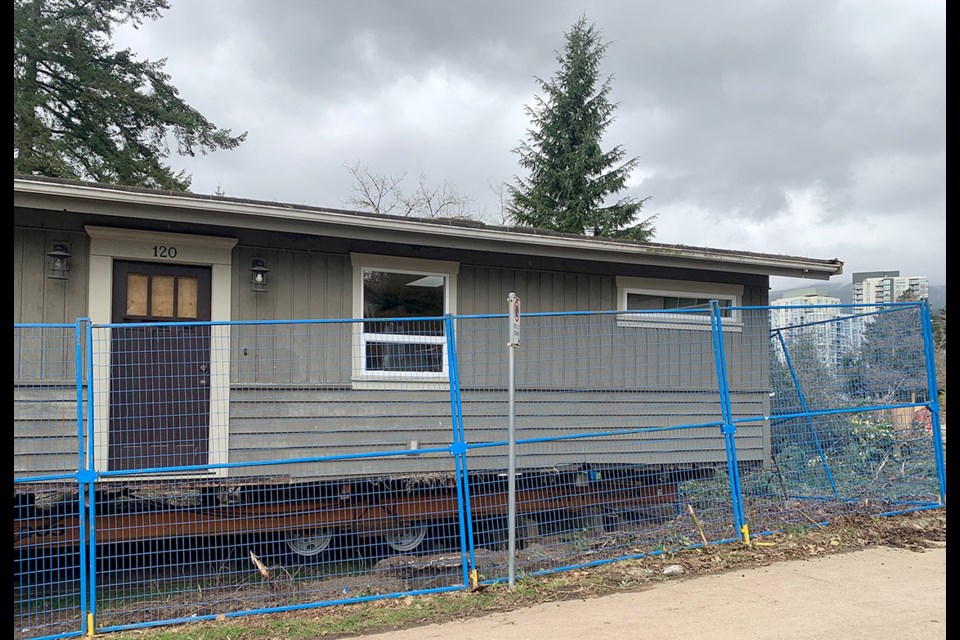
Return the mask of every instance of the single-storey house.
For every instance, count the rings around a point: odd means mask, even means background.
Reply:
[[[464,316],[507,313],[507,294],[517,293],[525,319],[518,357],[518,430],[531,435],[719,420],[708,321],[681,313],[652,323],[637,315],[545,317],[540,313],[701,308],[712,299],[724,307],[767,306],[771,275],[825,280],[842,272],[840,260],[578,236],[464,220],[406,218],[329,208],[17,175],[14,179],[14,323],[72,323],[86,317],[95,325],[91,337],[95,447],[92,463],[99,471],[241,463],[399,449],[442,447],[450,443],[452,423],[447,325],[439,321],[396,321],[400,318],[456,317],[458,377],[466,440],[495,442],[505,439],[506,319]],[[15,334],[15,474],[68,472],[76,467],[75,359],[29,346],[26,330]],[[766,314],[747,317],[734,312],[724,315],[735,412],[761,416],[768,407]],[[591,440],[556,452],[559,462],[577,462],[596,453],[601,462],[641,461],[649,464],[720,463],[723,459],[722,441],[709,429],[710,444],[686,449],[652,444],[641,456]],[[203,472],[214,477],[281,473],[309,477],[376,472],[385,462],[360,458],[315,465],[215,468]],[[769,450],[769,437],[759,425],[743,429],[744,459],[763,460]],[[62,404],[60,411],[37,417],[17,405],[41,399]],[[438,454],[417,460],[417,470],[446,471],[451,457]],[[476,468],[501,468],[505,451],[476,454]],[[113,325],[155,322],[182,324],[125,331]],[[393,470],[402,472],[413,458],[396,459]],[[367,322],[310,323],[350,318]]]

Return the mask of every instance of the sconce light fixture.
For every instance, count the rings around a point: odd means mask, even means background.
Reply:
[[[251,259],[250,274],[251,292],[260,293],[267,291],[267,282],[266,275],[270,270],[266,267],[263,259],[259,258],[255,258]]]
[[[49,261],[48,277],[51,279],[67,280],[70,268],[70,260],[69,244],[62,242],[55,242],[52,246],[52,250],[46,254],[50,260]]]

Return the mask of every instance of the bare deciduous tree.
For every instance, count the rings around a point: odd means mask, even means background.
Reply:
[[[497,183],[488,183],[489,187],[496,199],[496,210],[490,214],[490,217],[495,218],[497,224],[504,225],[512,224],[508,208],[510,196],[509,195],[509,185],[502,182]]]
[[[402,192],[399,186],[405,177],[405,173],[398,176],[377,173],[358,163],[344,165],[353,178],[352,194],[346,201],[351,206],[361,210],[384,214],[393,213],[400,203],[399,196]]]
[[[403,188],[407,173],[389,174],[375,171],[358,162],[344,165],[353,178],[352,192],[347,202],[352,208],[382,214],[436,218],[473,219],[474,217],[470,210],[472,199],[460,193],[455,186],[447,181],[436,187],[431,186],[424,175],[419,176],[416,187],[409,193]]]

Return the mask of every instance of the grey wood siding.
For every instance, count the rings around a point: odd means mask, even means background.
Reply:
[[[350,318],[352,314],[352,268],[348,256],[240,247],[234,250],[233,320],[297,320]],[[231,326],[231,380],[236,384],[348,384],[351,377],[352,324],[309,323],[305,324],[281,323],[269,325]],[[269,266],[268,291],[254,294],[249,285],[249,265],[253,257],[263,258]]]
[[[38,385],[34,386],[14,385],[14,398],[13,442],[14,446],[14,478],[34,477],[51,474],[70,473],[78,469],[79,458],[78,454],[79,444],[77,429],[77,403],[75,386]],[[86,402],[86,388],[82,400]]]
[[[77,318],[87,315],[87,291],[89,243],[86,234],[82,233],[53,230],[39,230],[14,227],[14,323],[73,323]],[[55,241],[69,243],[71,252],[69,276],[67,280],[55,280],[47,277],[47,253]]]
[[[400,391],[385,382],[380,390],[351,390],[349,345],[353,330],[349,324],[288,325],[233,328],[233,384],[266,386],[234,388],[231,394],[230,462],[250,462],[299,457],[345,455],[408,449],[414,440],[419,448],[446,447],[451,439],[450,398],[445,390]],[[615,315],[524,318],[522,347],[517,351],[518,437],[543,437],[595,431],[709,423],[721,420],[711,331],[621,325]],[[614,277],[514,269],[462,266],[459,276],[458,314],[504,313],[510,290],[521,296],[524,313],[615,309],[616,289]],[[506,440],[506,320],[460,318],[456,326],[466,429],[471,442]],[[543,453],[520,452],[523,463],[537,468],[582,463],[687,464],[724,462],[726,452],[717,426],[696,429],[537,445]],[[766,316],[744,317],[742,327],[724,334],[736,416],[763,416],[766,404]],[[256,466],[231,470],[231,475],[289,474],[294,477],[440,471],[451,466],[448,454],[422,454],[381,459],[355,459],[304,465]],[[328,284],[348,318],[352,272],[345,259],[331,284],[307,273],[287,272],[286,276],[299,283],[296,296],[276,292],[276,300],[320,297]],[[761,422],[741,426],[737,438],[742,460],[763,461],[769,451],[769,437]],[[501,469],[504,465],[502,446],[471,452],[471,470]],[[247,309],[242,318],[296,316],[299,312],[287,303],[267,311]],[[759,290],[747,289],[745,300],[760,295]],[[313,260],[336,261],[335,257],[310,256]],[[246,286],[246,276],[237,278],[240,289]],[[271,304],[261,293],[256,303]],[[299,391],[297,385],[317,386]]]
[[[335,456],[409,450],[413,441],[421,449],[449,446],[452,440],[450,399],[446,391],[386,391],[234,389],[231,402],[230,461],[249,463],[317,456]],[[517,439],[567,436],[575,434],[639,428],[701,425],[722,421],[718,395],[688,392],[656,393],[522,391],[516,396]],[[714,425],[686,429],[522,445],[518,453],[524,467],[538,469],[587,463],[596,465],[615,464],[685,465],[724,462],[725,454],[719,426]],[[286,474],[296,478],[445,471],[450,467],[450,456],[444,453],[235,468],[230,476]],[[505,391],[468,390],[463,393],[464,426],[468,442],[476,444],[506,442],[508,399]],[[744,461],[763,461],[767,454],[762,424],[741,425],[737,436],[739,457]],[[505,445],[471,450],[469,466],[470,471],[501,470],[507,466]],[[763,416],[765,394],[736,393],[733,399],[734,417]]]
[[[452,442],[451,403],[447,391],[267,390],[233,389],[230,408],[229,462],[251,462],[409,450],[413,441],[419,449],[446,447]],[[696,425],[721,421],[718,397],[686,392],[656,393],[523,391],[516,395],[517,439],[550,437],[638,428]],[[571,464],[628,464],[683,465],[724,462],[725,456],[717,426],[519,446],[520,464],[527,468],[546,468]],[[77,435],[75,390],[48,386],[15,389],[14,472],[16,477],[73,472],[77,466]],[[231,477],[287,474],[295,478],[447,471],[452,463],[448,453],[369,459],[351,459],[317,463],[254,466],[230,469]],[[504,391],[466,391],[462,394],[466,439],[473,444],[506,442],[508,397]],[[738,454],[741,461],[764,461],[770,444],[761,423],[750,423],[738,427]],[[470,471],[501,470],[505,465],[505,446],[476,449],[470,453]],[[733,398],[734,417],[766,416],[765,394],[736,393]]]
[[[27,229],[14,227],[14,323],[27,323],[74,324],[77,318],[87,316],[88,242],[84,234],[56,231]],[[25,328],[14,331],[14,380],[46,383],[75,382],[76,368],[74,333],[73,329],[48,328],[38,329]],[[70,272],[68,280],[55,280],[47,277],[47,254],[53,241],[67,241],[71,246]]]
[[[689,329],[671,327],[623,325],[616,314],[522,318],[521,344],[515,353],[517,384],[522,387],[565,389],[585,389],[699,390],[710,392],[717,390],[717,372],[711,332],[707,328]],[[464,387],[507,387],[506,319],[464,319],[457,321],[458,351],[461,381]],[[766,316],[753,314],[736,331],[723,331],[728,373],[733,389],[760,390],[767,388]]]
[[[410,449],[411,441],[417,441],[418,448],[447,447],[452,440],[450,393],[444,390],[395,392],[385,390],[313,389],[302,390],[232,389],[230,408],[230,462],[249,462],[318,456],[333,456]],[[279,473],[299,477],[328,477],[332,475],[367,475],[375,473],[430,472],[452,470],[452,457],[445,454],[421,454],[415,457],[394,456],[389,459],[358,459],[312,464],[291,464],[274,467],[257,466],[232,469],[230,473],[235,476]]]
[[[580,369],[595,369],[595,364],[615,358],[623,363],[616,386],[654,388],[716,388],[710,331],[644,330],[640,328],[618,328],[614,315],[558,319],[524,319],[524,352],[541,354],[553,349],[563,353],[563,360],[553,356],[549,369],[537,358],[541,384],[590,387],[599,382],[577,374],[570,361],[590,363]],[[327,255],[239,248],[234,283],[234,320],[348,318],[352,316],[352,270],[348,257]],[[232,328],[232,380],[240,384],[348,384],[352,376],[351,349],[353,326],[346,324],[281,324]],[[514,290],[522,299],[524,313],[611,310],[616,308],[616,289],[614,277],[509,269],[463,266],[460,271],[457,310],[460,315],[506,312],[506,294]],[[505,320],[458,320],[459,355],[465,384],[501,386],[506,382],[491,380],[496,371],[505,376]],[[247,267],[252,256],[264,257],[272,266],[270,291],[258,294],[249,291]],[[728,350],[736,354],[757,339],[767,341],[764,321],[747,321],[742,332],[731,332],[726,338]],[[732,374],[741,383],[753,387],[759,383],[760,367],[747,365]],[[756,291],[749,288],[744,298],[756,296]],[[744,363],[737,354],[730,361]]]
[[[271,459],[343,455],[409,448],[414,440],[419,448],[447,447],[452,433],[449,392],[437,386],[409,392],[383,384],[380,389],[351,389],[353,326],[348,323],[279,323],[228,327],[230,353],[229,462],[257,462]],[[624,325],[613,315],[523,318],[522,346],[517,352],[519,438],[720,421],[711,331]],[[242,321],[332,319],[352,317],[353,272],[349,255],[240,245],[233,252],[232,319]],[[44,337],[42,348],[31,344],[28,331],[15,331],[15,381],[27,382],[15,387],[15,474],[71,472],[76,468],[76,407],[73,386],[75,362],[71,329]],[[85,233],[15,228],[15,322],[70,322],[86,314],[88,241]],[[505,313],[507,292],[520,295],[524,313],[615,310],[616,276],[462,264],[458,275],[458,314]],[[460,319],[456,326],[466,429],[472,442],[506,440],[506,319]],[[537,445],[537,455],[524,446],[519,453],[523,466],[545,467],[586,462],[607,463],[693,464],[723,462],[724,448],[716,426],[688,430]],[[735,416],[762,416],[769,412],[767,313],[746,313],[740,330],[723,332]],[[231,476],[285,473],[301,477],[452,470],[452,457],[440,454],[232,469]],[[764,460],[770,449],[769,430],[755,423],[741,426],[737,437],[743,460]],[[73,256],[69,281],[46,279],[46,251],[53,240],[70,241]],[[471,470],[502,469],[506,449],[495,447],[471,452]],[[252,257],[262,257],[270,268],[267,293],[250,292],[249,267]],[[745,287],[743,305],[767,304],[767,291],[760,287]]]
[[[233,310],[233,320],[269,320],[350,318],[352,314],[352,269],[349,256],[279,250],[275,249],[240,246],[234,249]],[[249,267],[253,257],[263,258],[270,269],[267,292],[251,293],[249,282]]]
[[[542,271],[469,266],[462,266],[460,272],[458,313],[464,315],[472,314],[505,313],[507,309],[506,296],[512,291],[522,299],[522,313],[575,311],[582,310],[611,310],[616,308],[616,292],[615,281],[612,276],[581,274],[570,274]]]

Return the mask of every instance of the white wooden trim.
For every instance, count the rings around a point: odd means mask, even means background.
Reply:
[[[211,267],[211,321],[227,321],[231,319],[232,253],[239,239],[91,226],[84,226],[90,240],[88,315],[95,324],[110,324],[112,319],[113,263],[114,259]],[[211,332],[210,409],[209,424],[209,464],[228,463],[229,429],[230,326],[213,326]],[[95,408],[94,423],[96,469],[108,470],[111,329],[96,329],[94,333],[92,352],[94,371]],[[177,247],[175,257],[158,258],[154,246]],[[226,469],[215,469],[213,475],[226,476]]]

